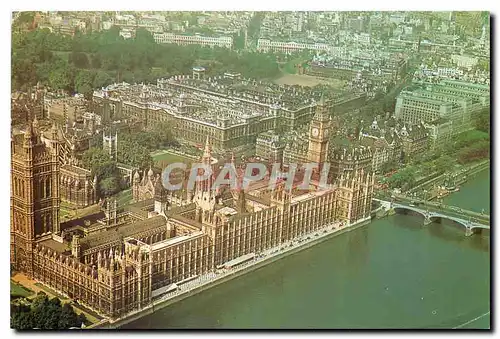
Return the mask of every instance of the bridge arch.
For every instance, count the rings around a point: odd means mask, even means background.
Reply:
[[[421,210],[422,209],[415,208],[409,207],[411,206],[397,205],[393,205],[393,208],[396,213],[399,211],[410,211],[418,214],[425,218],[427,217],[426,212]]]
[[[433,222],[437,221],[439,219],[444,219],[452,221],[466,228],[470,228],[471,227],[470,223],[466,220],[461,219],[449,216],[446,215],[434,213],[429,216],[430,221]]]

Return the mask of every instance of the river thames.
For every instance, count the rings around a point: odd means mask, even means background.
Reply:
[[[128,329],[214,328],[241,329],[289,329],[300,328],[319,329],[394,328],[490,328],[490,236],[474,235],[466,238],[463,230],[450,224],[432,224],[424,228],[422,217],[407,215],[394,215],[341,235],[187,299],[124,326]],[[490,174],[488,170],[478,174],[462,186],[460,191],[446,198],[444,203],[476,211],[490,212]]]

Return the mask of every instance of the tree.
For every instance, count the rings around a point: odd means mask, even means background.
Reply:
[[[93,92],[93,83],[95,74],[89,71],[84,70],[80,70],[76,72],[75,83],[75,91],[78,93],[84,94],[84,95],[88,100],[92,98]]]
[[[19,59],[12,57],[12,64],[11,72],[12,88],[15,89],[25,89],[36,84],[37,74],[35,65],[32,59]]]
[[[383,164],[382,163],[381,169],[381,173],[387,173],[391,171],[392,171],[397,168],[397,165],[395,161],[390,161]]]
[[[34,328],[33,324],[33,320],[30,314],[30,307],[22,304],[18,305],[11,304],[11,328],[22,330],[30,330]]]
[[[99,184],[100,192],[101,196],[108,197],[116,193],[120,190],[120,184],[118,179],[116,176],[112,176],[104,179],[100,181],[100,186]]]
[[[30,306],[24,305],[11,305],[11,327],[20,330],[29,330],[36,328],[52,330],[57,329],[68,329],[71,327],[80,327],[82,323],[87,323],[86,317],[83,314],[79,315],[76,314],[70,304],[62,305],[60,300],[57,298],[48,299],[44,292],[40,292],[35,298]]]
[[[89,87],[96,88],[110,84],[113,80],[139,82],[155,80],[151,68],[161,68],[162,73],[168,75],[188,73],[197,60],[206,60],[210,67],[209,73],[219,73],[228,71],[241,73],[244,77],[265,78],[272,78],[281,73],[273,53],[267,54],[197,46],[182,46],[171,44],[156,44],[151,33],[141,28],[137,28],[135,38],[124,40],[119,34],[120,30],[117,26],[105,31],[82,34],[78,32],[72,37],[50,32],[48,29],[36,30],[27,33],[14,31],[12,35],[12,89],[21,89],[41,81],[54,89],[63,89],[71,92],[75,89],[82,93],[90,93]],[[255,39],[258,35],[258,30],[264,13],[256,13],[248,30],[248,39]],[[96,71],[93,81],[78,79],[80,71],[91,68]],[[67,53],[70,52],[67,59],[63,58]]]
[[[109,75],[109,74],[103,71],[97,71],[93,81],[93,88],[100,88],[108,85],[112,83],[114,81],[113,80]]]
[[[69,328],[74,326],[79,323],[79,320],[77,315],[74,311],[70,304],[66,303],[62,308],[58,324],[58,328]]]
[[[69,59],[74,65],[75,67],[80,68],[89,68],[90,64],[86,53],[82,52],[74,52],[70,55]]]
[[[490,142],[485,140],[479,141],[470,146],[463,149],[459,152],[458,159],[459,163],[463,164],[471,162],[482,159],[488,158],[490,155]]]
[[[444,154],[440,157],[434,161],[434,170],[437,172],[442,173],[444,172],[451,167],[454,163],[454,159],[449,155]]]
[[[92,147],[82,154],[82,162],[84,167],[90,169],[94,175],[98,175],[98,178],[105,178],[113,175],[116,171],[116,165],[110,158],[109,154],[102,149],[93,147]]]
[[[479,112],[474,120],[474,125],[477,130],[490,134],[490,109],[488,108],[489,109],[484,109]]]
[[[387,181],[392,189],[393,188],[399,187],[403,188],[405,184],[407,188],[411,188],[414,184],[416,179],[416,173],[415,168],[414,168],[410,166],[405,167],[407,168],[402,169],[396,173],[391,176]]]
[[[49,75],[48,79],[49,85],[52,89],[61,89],[69,91],[73,91],[73,69],[69,65],[64,63],[65,62],[61,62],[56,64],[54,68]]]

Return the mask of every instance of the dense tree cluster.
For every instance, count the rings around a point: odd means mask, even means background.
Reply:
[[[171,133],[169,126],[165,122],[148,131],[129,133],[125,133],[121,134],[118,143],[118,161],[129,165],[143,169],[152,166],[153,162],[150,154],[151,152],[160,148],[172,146],[177,144]]]
[[[474,124],[476,129],[483,132],[490,134],[490,108],[488,107],[478,112],[474,119]]]
[[[387,183],[388,183],[390,188],[394,188],[398,187],[404,190],[411,188],[415,184],[416,178],[416,169],[411,166],[407,166],[397,172],[387,179]]]
[[[177,145],[169,127],[166,123],[156,125],[152,130],[137,132],[120,132],[120,136],[118,139],[118,162],[141,169],[145,169],[153,166],[153,161],[150,153],[153,151],[163,147],[168,147]],[[115,161],[111,159],[108,153],[102,149],[102,144],[95,142],[82,156],[82,163],[83,167],[90,169],[93,175],[98,176],[99,186],[99,193],[101,197],[108,197],[118,192],[121,188],[121,177]],[[95,136],[96,141],[102,140],[99,136]]]
[[[151,136],[144,132],[139,133],[129,134],[122,134],[119,139],[118,144],[118,161],[125,164],[135,167],[140,168],[147,168],[153,165],[153,161],[150,155],[150,149],[147,144]]]
[[[100,148],[92,147],[83,154],[82,159],[83,166],[91,170],[92,174],[98,176],[99,188],[99,194],[103,197],[107,197],[116,193],[120,190],[120,175],[115,163],[105,151]]]
[[[192,66],[199,65],[206,66],[208,74],[218,74],[222,72],[239,72],[245,77],[268,78],[280,74],[274,55],[251,52],[234,51],[224,48],[214,48],[191,45],[185,46],[170,44],[156,44],[151,33],[143,29],[137,29],[135,38],[125,39],[120,36],[118,26],[105,31],[83,34],[78,32],[72,37],[52,33],[47,29],[12,33],[12,85],[14,90],[24,88],[40,81],[55,90],[59,89],[86,94],[91,93],[91,89],[104,86],[113,82],[152,82],[158,77],[163,77],[179,74],[190,74]]]
[[[490,140],[481,140],[459,151],[458,156],[458,163],[463,164],[487,158],[490,156]]]
[[[490,136],[487,132],[479,130],[471,130],[459,134],[454,137],[453,140],[445,145],[440,156],[450,160],[447,165],[445,160],[440,159],[436,160],[443,167],[450,167],[453,163],[457,162],[460,164],[464,164],[483,159],[488,158],[490,154]],[[446,155],[453,155],[453,157],[449,157]],[[488,126],[489,124],[489,115],[488,117]]]
[[[45,329],[49,330],[60,329],[68,329],[72,327],[76,327],[80,328],[82,324],[87,322],[85,315],[81,314],[77,315],[69,303],[62,305],[60,300],[56,298],[49,299],[45,293],[40,292],[30,305],[22,304],[11,304],[11,327],[18,330]]]

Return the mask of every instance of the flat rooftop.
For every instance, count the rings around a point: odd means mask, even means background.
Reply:
[[[165,241],[158,242],[150,246],[152,251],[156,251],[185,241],[194,238],[204,235],[202,231],[198,231],[187,235],[176,237],[164,240]]]

